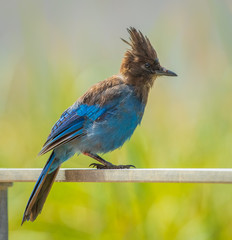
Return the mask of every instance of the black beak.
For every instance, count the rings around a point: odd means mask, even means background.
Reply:
[[[161,66],[160,70],[156,70],[155,73],[156,75],[161,76],[177,76],[177,74],[173,72],[162,67]]]

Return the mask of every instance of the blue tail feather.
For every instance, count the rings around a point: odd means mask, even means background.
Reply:
[[[54,162],[55,158],[55,154],[54,151],[53,151],[48,160],[39,177],[37,181],[29,199],[23,216],[22,223],[23,225],[24,221],[29,220],[34,221],[37,216],[41,211],[44,203],[50,190],[52,185],[59,170],[59,164],[55,170],[51,172],[49,172],[51,167]]]

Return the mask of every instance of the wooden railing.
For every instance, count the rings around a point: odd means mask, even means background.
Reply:
[[[216,168],[208,169],[204,169],[200,168],[196,169],[131,169],[109,170],[83,169],[60,169],[56,179],[57,182],[131,182],[176,183],[232,183],[232,169],[220,169]],[[42,169],[15,169],[10,168],[6,169],[0,169],[0,240],[8,240],[8,229],[7,192],[9,187],[13,185],[13,182],[33,182],[37,180]]]

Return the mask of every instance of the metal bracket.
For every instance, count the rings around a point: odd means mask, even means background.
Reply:
[[[8,204],[8,187],[10,187],[14,184],[9,182],[3,182],[5,183],[0,183],[0,240],[8,240]]]

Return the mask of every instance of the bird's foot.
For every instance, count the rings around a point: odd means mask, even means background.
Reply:
[[[94,168],[96,167],[98,169],[128,169],[134,167],[132,168],[137,168],[133,165],[114,165],[110,163],[109,164],[107,163],[106,165],[94,163],[90,164],[89,166]]]
[[[99,156],[98,155],[87,152],[84,152],[82,153],[100,162],[102,164],[94,163],[93,163],[88,166],[93,167],[99,169],[128,169],[132,167],[135,168],[135,166],[133,165],[114,165],[111,163],[105,160]]]

